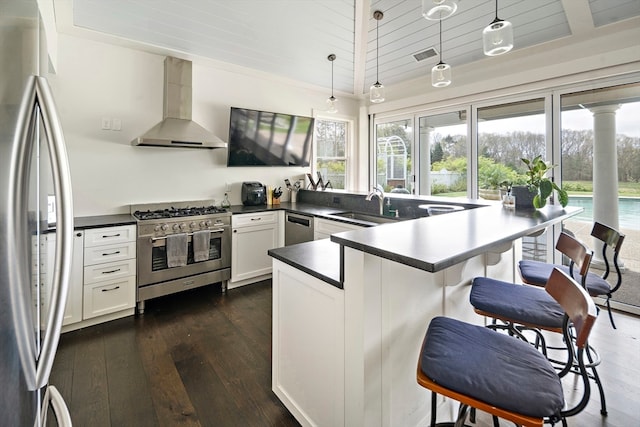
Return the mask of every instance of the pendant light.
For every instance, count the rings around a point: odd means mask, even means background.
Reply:
[[[452,81],[451,76],[451,66],[443,62],[442,57],[442,20],[440,20],[440,59],[439,63],[432,68],[431,73],[432,86],[437,87],[435,88],[445,87],[451,84]]]
[[[457,8],[457,4],[455,0],[422,0],[422,13],[423,17],[429,20],[440,20],[445,19],[452,15],[456,12]]]
[[[509,52],[513,47],[513,29],[512,25],[509,21],[505,21],[498,18],[498,0],[496,0],[496,15],[494,21],[484,28],[483,33],[483,44],[484,54],[488,56],[497,56]]]
[[[379,81],[379,21],[384,17],[383,12],[376,10],[373,15],[374,19],[376,19],[376,81],[370,88],[370,101],[374,103],[382,103],[385,99],[385,90],[383,85]]]
[[[334,62],[336,58],[336,54],[330,54],[327,58],[331,63],[331,96],[326,100],[327,106],[327,113],[338,113],[337,104],[338,100],[334,96],[333,92],[334,86]]]

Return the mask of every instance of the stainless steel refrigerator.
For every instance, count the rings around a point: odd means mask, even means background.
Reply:
[[[0,426],[42,426],[53,421],[52,412],[60,426],[72,425],[64,400],[55,387],[49,384],[49,376],[57,350],[70,277],[73,230],[72,199],[68,164],[63,135],[47,80],[43,77],[48,69],[48,56],[44,47],[46,40],[36,0],[0,0],[0,388]],[[55,223],[56,245],[53,264],[47,263],[41,238],[50,231],[48,200],[57,206]]]

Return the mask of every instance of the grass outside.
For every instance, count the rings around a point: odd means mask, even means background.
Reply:
[[[590,181],[564,181],[563,186],[567,191],[569,195],[582,196],[593,194],[593,183]],[[640,197],[640,182],[618,182],[618,195],[624,197]],[[449,192],[445,193],[439,193],[434,195],[448,197],[466,197],[466,192]]]
[[[590,181],[565,181],[562,188],[566,189],[569,195],[591,195],[593,192],[593,183]],[[636,182],[618,182],[618,195],[626,197],[640,197],[640,183]]]

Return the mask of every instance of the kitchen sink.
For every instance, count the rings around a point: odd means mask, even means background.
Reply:
[[[340,212],[332,214],[332,215],[364,222],[380,224],[386,223],[397,222],[400,218],[389,217],[371,214],[362,213],[358,212],[348,211],[346,212]]]

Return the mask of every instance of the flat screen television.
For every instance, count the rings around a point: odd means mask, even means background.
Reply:
[[[314,128],[314,118],[310,117],[262,111],[231,107],[229,133],[227,166],[295,166],[306,167],[310,165],[310,161]]]

